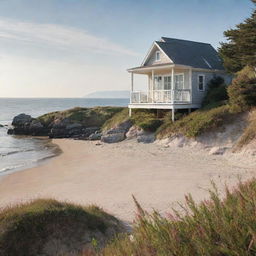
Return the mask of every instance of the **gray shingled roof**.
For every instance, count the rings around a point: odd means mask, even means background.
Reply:
[[[222,61],[219,56],[217,52],[210,44],[204,43],[185,40],[177,39],[162,37],[160,41],[155,41],[159,46],[166,54],[175,64],[186,65],[191,66],[196,68],[213,69],[224,70],[222,63]]]

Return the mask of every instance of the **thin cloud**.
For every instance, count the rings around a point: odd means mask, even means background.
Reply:
[[[95,36],[96,35],[91,34],[84,30],[71,27],[64,26],[53,24],[42,24],[26,22],[22,22],[14,20],[0,19],[0,38],[11,40],[20,41],[37,45],[46,45],[50,47],[56,47],[62,49],[67,49],[86,50],[101,53],[118,55],[122,55],[137,56],[137,53],[111,41],[107,39]]]

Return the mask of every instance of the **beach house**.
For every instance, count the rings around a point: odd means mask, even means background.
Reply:
[[[222,63],[222,61],[217,52],[210,44],[185,40],[162,37],[159,41],[155,41],[142,62],[141,66],[128,69],[128,71],[131,75],[131,88],[129,110],[129,114],[132,115],[132,109],[140,108],[141,109],[170,109],[172,112],[172,117],[173,121],[175,110],[182,109],[196,109],[200,108],[203,99],[207,91],[207,84],[214,76],[222,76],[228,85],[231,81],[231,76],[225,73]],[[148,76],[147,88],[143,91],[137,91],[133,80],[135,74]]]

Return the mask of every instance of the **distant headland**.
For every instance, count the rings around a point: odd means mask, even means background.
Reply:
[[[98,91],[88,94],[85,96],[83,97],[86,98],[129,98],[130,96],[130,92],[125,90],[119,90],[115,91]]]

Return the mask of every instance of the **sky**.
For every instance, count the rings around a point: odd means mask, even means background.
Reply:
[[[219,47],[219,42],[224,41],[223,31],[232,28],[249,16],[253,8],[253,4],[248,0],[0,0],[0,97],[82,97],[92,92],[104,90],[130,90],[130,76],[126,69],[140,65],[153,42],[163,36],[211,43],[215,48]],[[135,86],[141,87],[147,78],[135,74]]]

